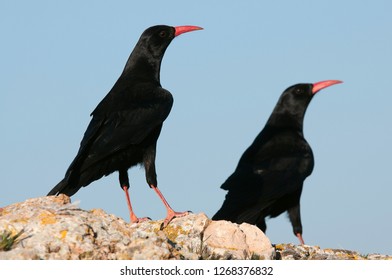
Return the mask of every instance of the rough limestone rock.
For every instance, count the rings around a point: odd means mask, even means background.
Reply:
[[[291,244],[279,244],[272,246],[267,237],[256,227],[245,223],[240,225],[225,221],[212,221],[203,213],[175,219],[164,229],[160,229],[162,221],[149,221],[136,224],[129,224],[122,219],[98,209],[87,211],[82,209],[65,195],[29,199],[0,209],[0,259],[110,259],[114,260],[123,259],[268,259],[291,260],[392,260],[392,256],[376,254],[362,255],[354,251],[339,249],[321,249],[317,246],[299,246]]]
[[[136,224],[128,224],[122,219],[98,209],[87,211],[82,209],[76,204],[71,203],[70,198],[64,195],[59,196],[43,197],[31,199],[5,207],[0,209],[0,259],[273,259],[275,255],[275,250],[266,236],[257,227],[246,224],[239,225],[223,221],[212,221],[203,213],[175,219],[164,229],[160,229],[162,221],[149,221]]]
[[[392,260],[392,256],[383,255],[379,254],[374,254],[362,255],[355,251],[340,249],[322,249],[318,246],[297,245],[289,244],[275,244],[276,254],[276,259],[285,260]]]
[[[275,253],[268,238],[264,234],[261,230],[254,226],[246,223],[239,225],[226,221],[212,221],[204,232],[205,243],[207,244],[212,254],[219,256],[225,256],[224,259],[269,259],[276,254]]]

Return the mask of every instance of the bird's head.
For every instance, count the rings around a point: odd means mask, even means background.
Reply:
[[[151,80],[151,77],[159,83],[160,67],[166,49],[174,38],[184,33],[202,29],[201,27],[195,26],[182,26],[174,27],[163,25],[156,25],[158,26],[153,26],[145,30],[142,34],[130,56],[125,66],[121,77],[128,79],[131,77],[141,79]]]
[[[279,102],[281,106],[285,107],[294,111],[300,107],[306,107],[316,93],[325,88],[342,82],[338,80],[328,80],[324,81],[318,82],[312,84],[308,83],[297,84],[290,87],[285,90],[281,96]]]
[[[153,26],[145,30],[142,34],[139,40],[139,43],[147,47],[147,50],[155,57],[162,57],[166,49],[174,38],[184,33],[203,29],[197,26],[180,26],[174,27],[163,25],[156,25],[158,26]]]
[[[307,108],[314,95],[321,90],[325,88],[343,82],[338,80],[328,80],[324,81],[318,82],[312,84],[308,83],[297,84],[290,87],[285,90],[282,94],[271,116],[270,121],[276,124],[286,126],[289,122],[294,122],[302,126],[304,116]]]

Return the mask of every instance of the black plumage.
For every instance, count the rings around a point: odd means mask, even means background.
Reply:
[[[131,54],[122,73],[110,91],[91,114],[92,118],[82,139],[78,153],[66,172],[65,177],[47,195],[57,195],[61,193],[71,196],[81,188],[102,177],[118,171],[121,186],[125,192],[132,222],[140,221],[133,212],[128,193],[129,183],[127,171],[130,167],[140,164],[144,165],[147,184],[155,190],[165,205],[168,213],[164,225],[170,222],[173,217],[187,214],[173,211],[157,187],[157,179],[155,165],[156,143],[161,131],[163,123],[171,111],[173,100],[171,93],[160,86],[160,70],[162,59],[166,49],[174,38],[183,33],[201,29],[196,26],[185,26],[173,27],[160,25],[148,28],[144,31]]]
[[[298,84],[290,87],[284,91],[274,109],[265,126],[250,146],[243,154],[234,172],[223,184],[221,188],[228,191],[222,206],[218,212],[213,216],[213,220],[227,220],[238,223],[246,222],[257,225],[262,231],[266,230],[265,217],[276,217],[287,210],[295,234],[303,245],[300,209],[300,198],[304,181],[312,172],[314,165],[313,153],[310,146],[304,137],[303,130],[303,123],[306,110],[315,93],[326,87],[341,82],[334,80],[330,80],[311,84]]]

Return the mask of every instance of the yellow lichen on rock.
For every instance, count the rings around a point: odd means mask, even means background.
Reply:
[[[49,212],[44,212],[39,215],[39,217],[42,225],[44,225],[53,224],[57,222],[57,220],[54,214]]]
[[[63,230],[61,231],[60,232],[60,239],[63,240],[66,238],[68,231],[67,230]]]
[[[164,228],[163,231],[166,235],[169,240],[174,241],[176,240],[179,235],[188,235],[189,231],[184,230],[182,227],[175,226],[171,226],[170,224]]]

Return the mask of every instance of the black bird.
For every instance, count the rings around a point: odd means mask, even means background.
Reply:
[[[243,154],[234,173],[224,182],[221,188],[228,191],[222,206],[218,212],[213,216],[213,220],[228,220],[239,224],[244,222],[257,225],[264,233],[266,229],[265,217],[276,217],[287,210],[294,232],[301,244],[305,244],[302,237],[302,227],[300,213],[300,198],[304,181],[312,172],[314,164],[313,153],[303,134],[303,121],[306,110],[313,97],[319,90],[341,82],[336,80],[328,80],[312,84],[300,84],[294,85],[285,90],[279,100],[265,126],[248,149]]]
[[[175,212],[170,206],[158,188],[155,164],[156,150],[156,143],[161,131],[163,123],[171,111],[173,100],[171,93],[160,86],[160,69],[163,56],[168,46],[175,37],[183,33],[203,29],[196,26],[182,26],[174,27],[161,25],[148,28],[144,31],[128,59],[122,73],[110,91],[91,114],[92,119],[82,139],[78,153],[66,172],[65,177],[47,195],[57,195],[62,193],[71,196],[81,188],[102,177],[118,171],[120,184],[125,193],[130,215],[131,222],[138,222],[149,218],[138,219],[133,211],[129,197],[128,190],[130,186],[127,172],[130,167],[140,164],[144,165],[147,184],[159,195],[167,210],[167,216],[163,224],[163,228],[175,217],[186,215],[189,212]]]

